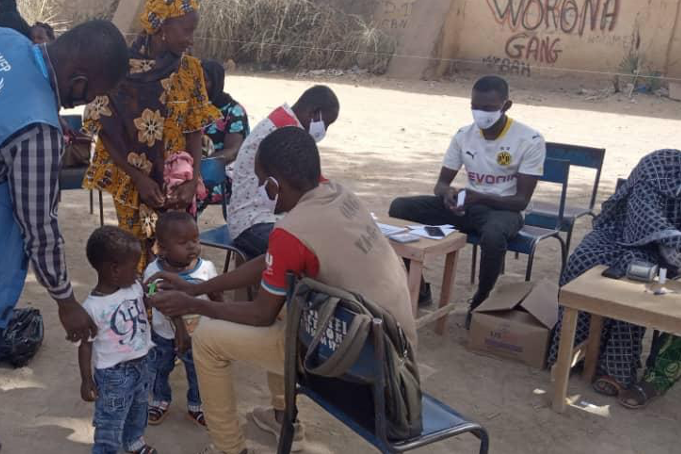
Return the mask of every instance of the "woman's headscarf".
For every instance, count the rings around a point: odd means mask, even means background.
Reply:
[[[198,0],[146,0],[143,13],[140,17],[141,23],[146,33],[150,35],[154,35],[167,19],[181,17],[189,13],[199,9]]]
[[[210,86],[210,91],[207,93],[212,104],[221,109],[226,105],[232,102],[232,98],[228,94],[224,93],[225,77],[225,70],[222,64],[213,60],[203,60],[202,65],[206,81]]]
[[[621,245],[629,247],[641,247],[654,243],[677,250],[681,249],[681,187],[681,151],[669,149],[655,151],[643,158],[631,173],[627,180],[612,197],[603,203],[601,212],[594,222],[594,228],[609,234],[612,239]]]

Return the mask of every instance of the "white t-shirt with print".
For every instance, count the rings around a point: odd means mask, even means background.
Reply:
[[[255,225],[263,223],[274,223],[279,219],[270,208],[260,203],[257,197],[258,179],[255,173],[255,158],[260,144],[266,137],[277,129],[284,126],[297,126],[303,128],[294,113],[288,105],[284,104],[259,123],[255,127],[244,141],[239,150],[234,166],[232,178],[232,195],[228,206],[227,219],[228,229],[233,240],[247,229]]]
[[[104,369],[112,367],[124,362],[140,358],[146,355],[153,346],[151,339],[151,327],[147,318],[144,302],[144,293],[141,284],[137,283],[130,287],[119,290],[111,295],[99,296],[90,294],[82,305],[97,326],[99,332],[93,340],[93,364],[96,369]]]
[[[180,277],[189,282],[197,283],[209,280],[217,276],[218,274],[213,263],[210,261],[199,258],[197,264],[194,269],[183,273],[179,273]],[[154,308],[152,308],[152,326],[154,331],[157,335],[166,339],[174,339],[175,336],[174,327],[170,319]],[[147,266],[144,273],[144,278],[145,282],[155,274],[163,271],[159,258]]]
[[[502,196],[516,196],[518,174],[542,176],[546,152],[545,140],[540,133],[525,125],[509,118],[506,126],[497,140],[485,140],[481,130],[474,124],[460,129],[453,138],[444,159],[443,166],[449,169],[458,171],[465,166],[468,182],[467,187],[479,193]]]

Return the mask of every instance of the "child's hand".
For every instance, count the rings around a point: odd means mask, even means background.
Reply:
[[[95,383],[92,379],[81,382],[81,398],[86,402],[93,402],[97,399],[98,395]]]

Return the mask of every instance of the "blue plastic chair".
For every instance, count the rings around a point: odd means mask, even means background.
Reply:
[[[88,167],[78,167],[76,168],[61,168],[60,173],[59,182],[60,186],[60,190],[77,190],[82,189],[82,183]],[[82,127],[82,117],[79,115],[66,115],[62,117],[73,131],[80,131]],[[100,220],[100,225],[104,225],[103,204],[103,196],[101,191],[98,191],[99,210]],[[92,189],[89,192],[89,208],[90,214],[94,214],[94,195]]]
[[[562,188],[558,205],[558,213],[556,218],[548,218],[553,220],[553,224],[546,222],[542,228],[527,222],[526,215],[526,224],[520,231],[517,236],[508,242],[508,251],[529,255],[526,271],[526,282],[531,280],[534,257],[537,245],[545,239],[554,238],[559,241],[561,248],[561,273],[565,265],[567,258],[567,250],[565,242],[560,235],[563,224],[570,166],[570,162],[566,160],[547,159],[544,165],[544,174],[539,180],[545,182],[560,184]],[[472,232],[468,237],[468,243],[473,245],[471,280],[472,285],[475,281],[475,277],[478,247],[480,243],[480,236]]]
[[[606,151],[606,149],[548,142],[547,146],[547,159],[568,160],[571,166],[594,169],[596,171],[590,201],[588,207],[566,205],[560,230],[567,233],[566,240],[566,248],[569,253],[573,231],[577,220],[584,216],[595,216],[594,209],[601,177],[601,173]],[[558,215],[558,205],[549,203],[536,202],[526,214],[525,225],[547,228],[554,228]]]
[[[489,450],[489,435],[481,425],[468,420],[450,407],[424,392],[422,399],[422,413],[423,431],[418,437],[405,440],[392,440],[387,437],[387,417],[385,409],[385,378],[384,374],[385,352],[382,319],[373,319],[372,330],[357,361],[342,378],[331,378],[316,376],[296,366],[295,383],[286,383],[286,390],[295,389],[295,395],[305,395],[345,425],[383,453],[402,453],[466,433],[471,433],[480,440],[480,454],[487,454]],[[286,365],[299,364],[311,342],[316,331],[309,327],[315,322],[305,324],[306,319],[315,320],[311,310],[301,315],[295,352],[287,347]],[[293,423],[297,417],[297,406],[287,409],[280,437],[278,454],[290,454],[293,436]],[[331,345],[342,340],[335,331],[333,340],[326,336],[317,351],[317,359],[327,359],[333,352]],[[351,322],[354,314],[340,307],[330,322],[329,327]],[[291,304],[296,289],[295,278],[289,275],[289,294],[287,298],[287,305]],[[317,291],[308,293],[307,301],[311,301],[322,293]],[[300,282],[314,286],[315,282],[309,279]],[[290,317],[286,322],[290,324],[295,321]],[[295,329],[295,325],[289,325],[286,329]]]
[[[223,195],[221,203],[223,218],[226,219],[227,213],[227,202],[224,196],[227,189],[227,177],[225,173],[226,160],[221,157],[211,157],[202,159],[201,164],[201,176],[206,186],[220,186]]]
[[[246,261],[246,257],[244,253],[234,246],[229,230],[226,224],[225,225],[200,233],[200,244],[224,250],[227,252],[223,272],[227,272],[230,264],[233,252],[237,256],[237,266]],[[226,160],[221,157],[202,158],[201,165],[201,172],[204,182],[208,185],[216,186],[217,185],[221,186],[224,194],[226,189],[227,178],[225,172]],[[227,203],[223,196],[222,205],[223,218],[226,220],[227,208]],[[248,298],[252,299],[252,290],[248,288]]]

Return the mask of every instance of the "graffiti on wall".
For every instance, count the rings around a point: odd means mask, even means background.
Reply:
[[[504,64],[504,58],[491,65],[501,72],[516,73],[529,76],[531,72],[529,63],[554,65],[564,51],[561,41],[561,36],[570,35],[582,37],[588,31],[588,39],[594,36],[604,36],[613,31],[616,26],[620,9],[620,0],[486,0],[496,22],[504,27],[508,27],[513,33],[506,41],[503,51],[510,63]],[[514,65],[517,60],[519,64],[517,72]],[[528,64],[527,69],[520,64],[524,62]],[[494,57],[489,57],[484,60],[489,66],[489,59]]]
[[[490,69],[499,73],[527,77],[531,77],[531,67],[530,63],[516,59],[513,59],[494,56],[488,56],[481,61]]]
[[[381,4],[382,10],[382,18],[380,25],[382,29],[405,29],[409,26],[411,17],[416,0],[398,1],[400,0],[383,0]]]
[[[585,31],[599,32],[612,31],[616,26],[620,8],[620,0],[486,0],[497,22],[509,26],[512,31],[558,31],[563,33],[583,35]]]

